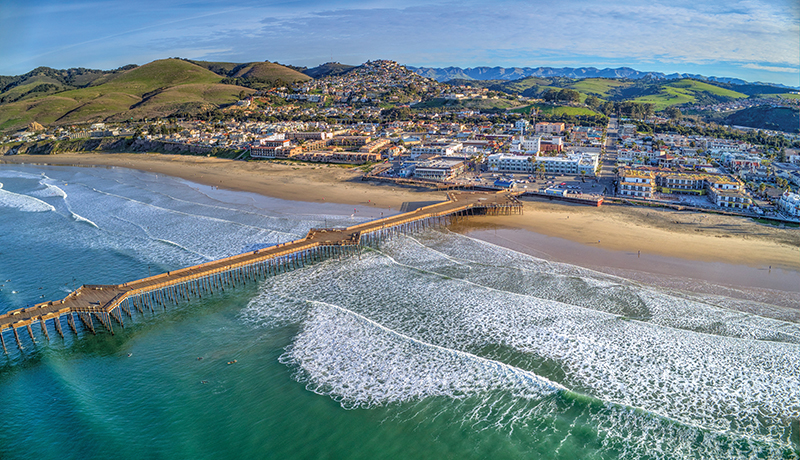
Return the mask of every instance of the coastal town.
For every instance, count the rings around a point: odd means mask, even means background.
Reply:
[[[245,161],[292,161],[362,166],[365,179],[428,187],[490,190],[509,189],[528,195],[595,205],[613,201],[639,205],[721,212],[800,223],[800,149],[788,147],[800,141],[797,134],[759,131],[761,138],[778,139],[787,146],[694,134],[652,130],[671,121],[662,115],[615,114],[600,124],[592,118],[556,121],[532,112],[460,108],[446,105],[448,101],[473,100],[499,101],[516,107],[531,103],[531,98],[502,94],[482,88],[444,84],[421,76],[392,61],[372,61],[349,72],[248,93],[215,119],[176,117],[118,123],[99,122],[83,125],[46,127],[34,122],[25,130],[0,138],[6,155],[18,153],[20,144],[39,142],[128,139],[141,150],[225,156]]]

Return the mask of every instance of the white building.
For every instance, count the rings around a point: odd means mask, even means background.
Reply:
[[[512,155],[500,153],[496,154],[490,155],[487,158],[487,162],[489,171],[496,172],[525,173],[531,173],[534,171],[533,166],[533,159],[536,158],[529,155]]]
[[[778,202],[778,207],[783,213],[787,215],[795,218],[800,217],[800,194],[785,191]]]
[[[578,152],[569,154],[565,157],[560,156],[550,157],[539,156],[535,158],[534,168],[538,168],[539,164],[544,164],[544,169],[546,174],[556,174],[560,175],[569,174],[573,174],[594,175],[599,165],[599,154],[593,153]]]
[[[430,154],[444,156],[450,156],[458,152],[463,148],[463,144],[455,142],[456,143],[437,143],[415,146],[411,148],[410,154],[413,159],[424,154]]]
[[[599,155],[594,153],[574,153],[566,156],[550,157],[523,155],[493,154],[487,157],[488,166],[490,171],[495,172],[520,173],[532,173],[538,171],[539,165],[543,165],[545,174],[575,174],[594,175],[599,163]]]
[[[413,174],[416,178],[442,181],[446,181],[454,178],[463,173],[466,167],[466,163],[462,160],[456,160],[439,159],[417,164]]]
[[[521,136],[519,137],[521,138],[512,140],[511,152],[522,152],[530,154],[538,154],[541,148],[541,137],[537,136],[538,137],[528,138]]]

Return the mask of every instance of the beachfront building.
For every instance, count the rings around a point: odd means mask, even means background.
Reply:
[[[378,152],[359,152],[337,151],[315,151],[309,152],[299,153],[293,156],[294,159],[312,162],[350,164],[363,164],[371,162],[382,161],[382,154]]]
[[[264,139],[251,146],[250,156],[253,158],[261,158],[265,159],[276,158],[282,158],[286,156],[285,151],[290,149],[290,143],[289,139]]]
[[[715,206],[727,208],[745,209],[746,210],[750,208],[752,204],[752,200],[743,190],[741,182],[734,178],[722,175],[705,175],[705,186],[708,193],[708,198]]]
[[[630,168],[622,168],[619,172],[619,188],[618,193],[623,196],[627,196],[639,198],[652,198],[655,185],[655,173],[649,170],[636,169]]]
[[[719,207],[742,209],[746,210],[750,208],[752,204],[752,199],[745,193],[741,190],[735,189],[720,189],[712,187],[708,189],[709,191],[709,200],[714,204]]]
[[[734,178],[726,175],[685,172],[643,167],[645,168],[621,168],[619,172],[619,194],[625,196],[631,196],[643,198],[653,198],[653,191],[665,194],[672,194],[707,195],[709,200],[716,206],[725,208],[748,209],[752,206],[752,199],[744,192],[741,182]]]
[[[533,157],[529,155],[512,155],[499,153],[497,154],[489,155],[487,158],[487,163],[489,171],[494,172],[517,173],[526,173],[528,174],[534,172]]]
[[[564,156],[558,156],[548,157],[540,156],[499,154],[487,156],[488,171],[511,173],[532,173],[540,170],[542,166],[545,174],[554,174],[558,175],[571,174],[594,175],[599,163],[599,154],[593,153],[574,153]]]
[[[379,138],[368,143],[364,145],[359,148],[359,152],[366,153],[370,153],[379,152],[385,149],[389,145],[391,144],[391,140],[387,138]]]
[[[800,194],[789,192],[791,191],[785,191],[781,196],[778,202],[778,207],[781,211],[788,216],[796,218],[800,217]]]
[[[599,154],[595,153],[578,152],[572,153],[565,156],[537,156],[533,158],[534,164],[533,163],[534,170],[538,170],[539,165],[543,165],[545,174],[554,174],[558,175],[573,174],[587,175],[591,176],[595,175],[599,165]]]
[[[436,142],[412,147],[410,151],[410,157],[415,158],[427,154],[431,155],[450,156],[463,149],[463,144],[458,142]]]
[[[466,162],[463,160],[449,159],[437,159],[417,164],[413,174],[415,178],[439,181],[445,181],[454,179],[466,170]]]
[[[706,176],[701,174],[674,173],[656,174],[656,183],[657,189],[660,193],[673,194],[706,195]]]

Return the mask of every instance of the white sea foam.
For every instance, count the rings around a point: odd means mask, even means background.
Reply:
[[[313,390],[359,406],[407,401],[421,397],[414,386],[419,384],[431,394],[438,394],[416,377],[433,372],[454,372],[445,381],[467,380],[471,389],[497,390],[489,381],[478,383],[453,367],[427,364],[439,360],[409,344],[415,341],[505,363],[621,407],[640,408],[680,424],[772,446],[790,446],[790,421],[800,417],[800,348],[797,344],[797,324],[742,313],[573,267],[556,266],[497,248],[474,255],[481,262],[469,261],[441,248],[429,250],[424,246],[405,244],[399,240],[385,245],[386,254],[370,253],[344,264],[330,262],[271,279],[246,315],[266,321],[282,314],[264,307],[289,292],[298,298],[338,305],[378,326],[367,326],[320,307],[292,319],[302,322],[302,331],[286,354]],[[388,386],[373,378],[380,370],[396,372]],[[645,315],[638,316],[610,312],[631,311],[636,307]],[[458,238],[450,236],[448,245],[459,246]],[[409,337],[410,343],[397,343],[396,337]],[[496,276],[481,272],[490,266]]]
[[[300,380],[306,381],[308,390],[321,394],[332,395],[346,408],[360,407],[364,408],[437,396],[446,396],[457,399],[497,390],[509,391],[519,398],[540,399],[565,388],[532,373],[464,352],[432,345],[391,330],[369,319],[335,305],[314,302],[303,324],[303,330],[295,338],[292,345],[282,357],[281,361],[298,367]]]
[[[30,195],[38,197],[59,197],[66,198],[67,196],[66,192],[58,186],[50,184],[46,182],[49,178],[38,181],[46,188],[31,192]]]
[[[24,212],[38,212],[55,211],[55,208],[51,205],[37,198],[22,194],[11,192],[3,189],[3,184],[0,182],[0,207],[4,207],[15,208]]]

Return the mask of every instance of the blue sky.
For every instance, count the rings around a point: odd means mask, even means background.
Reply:
[[[580,0],[548,1],[474,1],[420,2],[401,0],[359,1],[202,1],[106,1],[0,0],[0,75],[19,75],[41,65],[58,68],[77,67],[109,69],[131,63],[140,64],[167,57],[240,62],[267,60],[312,67],[331,60],[356,65],[371,59],[391,59],[407,65],[442,67],[449,66],[472,67],[478,66],[629,67],[644,71],[681,72],[730,77],[800,86],[800,3],[795,0],[757,1],[616,0],[603,2]]]

